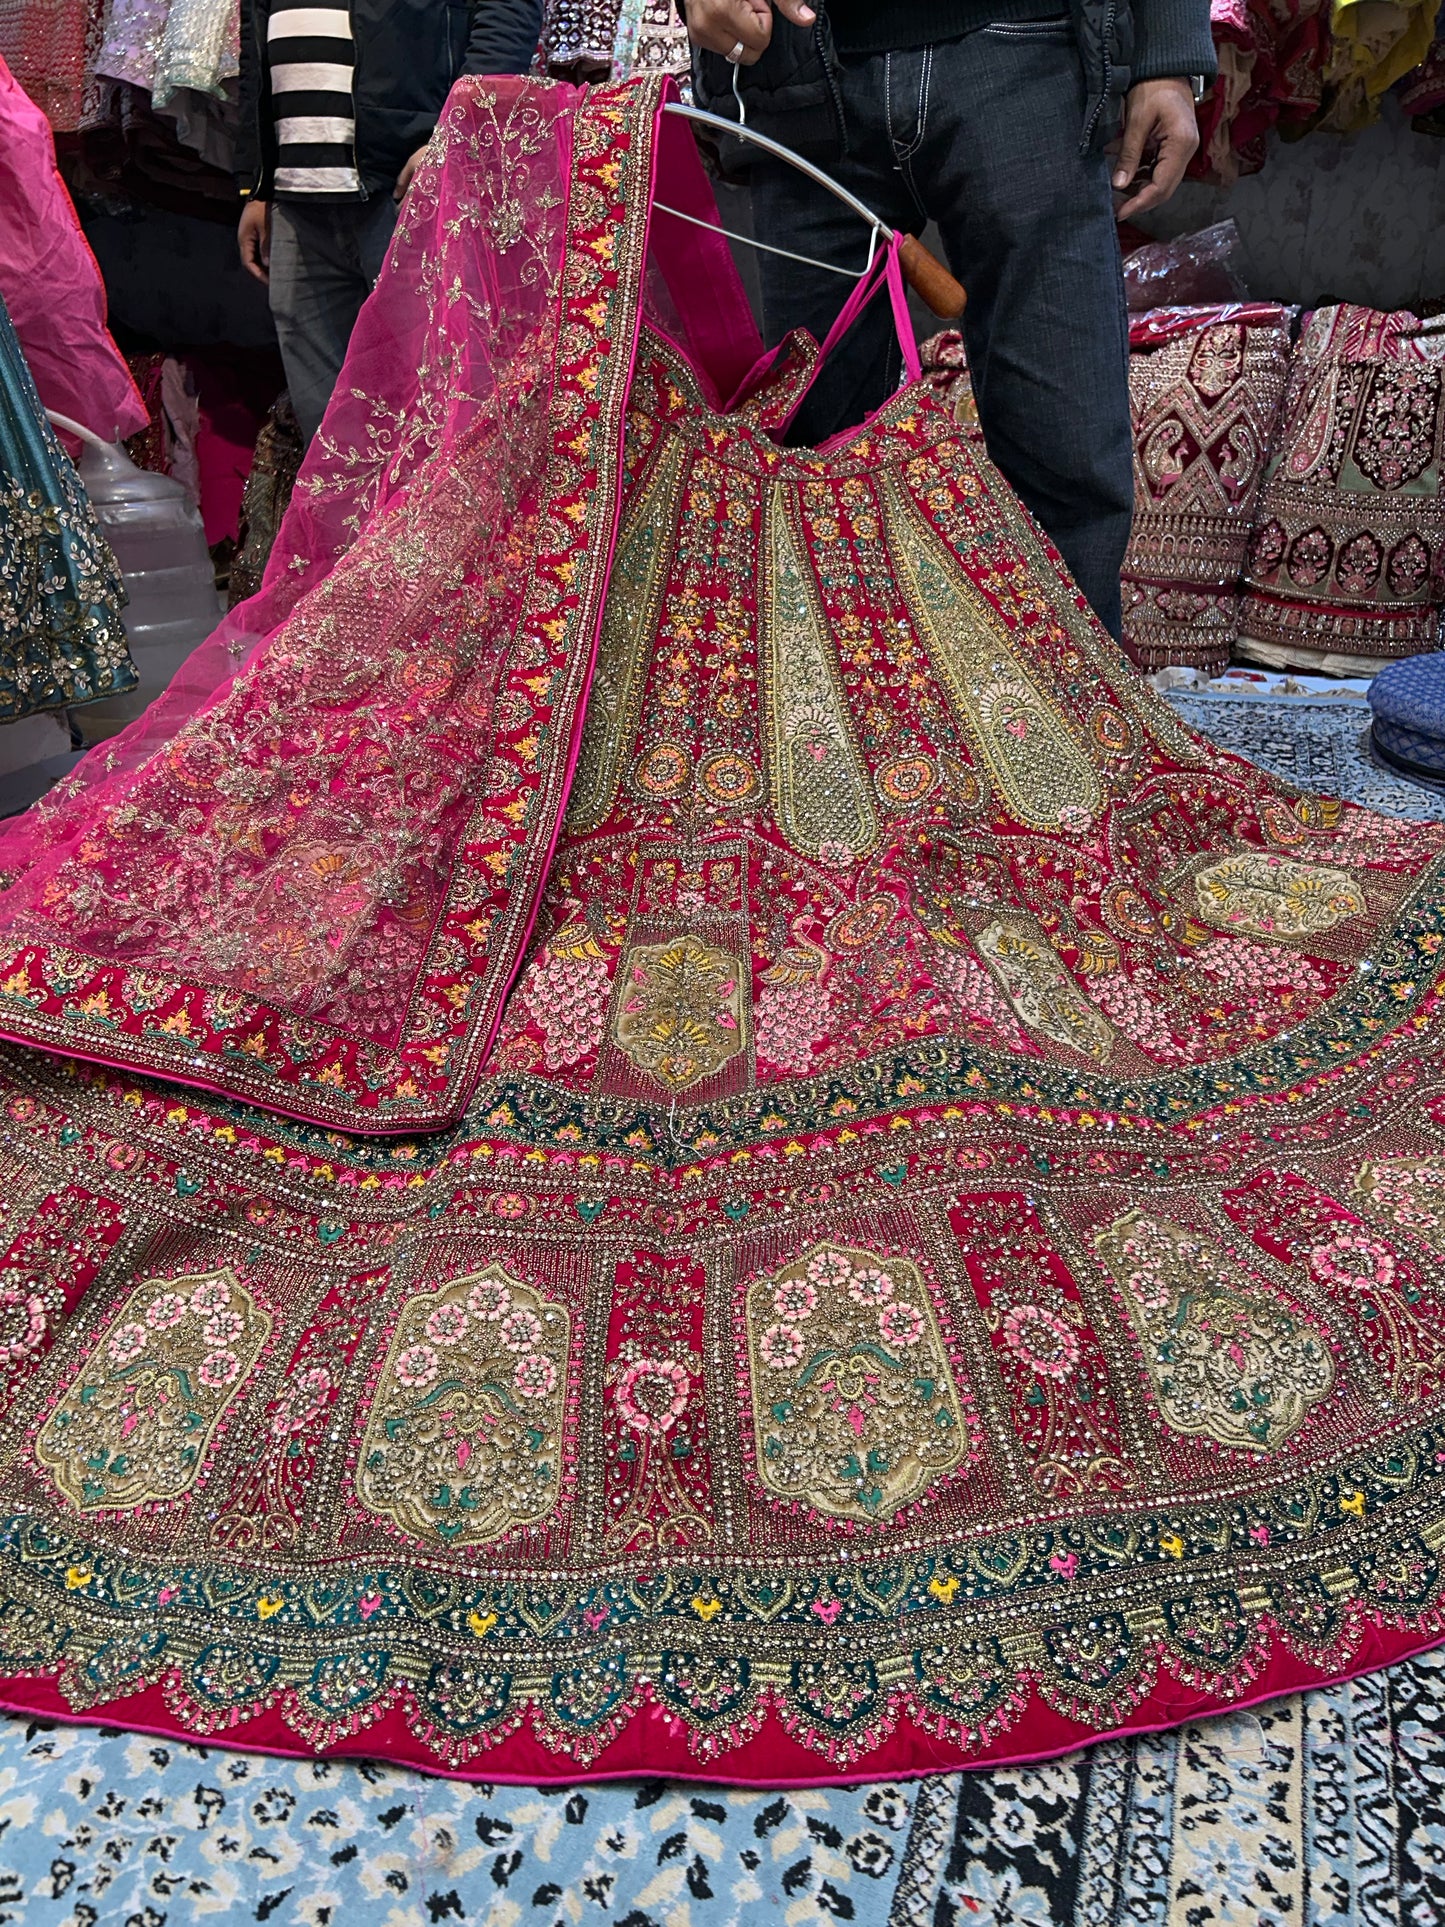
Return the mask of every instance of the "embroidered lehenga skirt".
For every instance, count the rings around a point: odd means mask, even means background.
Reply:
[[[1185,731],[1115,650],[953,406],[948,373],[912,379],[868,425],[818,452],[781,445],[818,351],[801,338],[762,361],[722,244],[649,213],[655,160],[672,204],[706,217],[706,186],[656,83],[592,92],[461,83],[255,600],[228,618],[210,692],[179,692],[0,844],[0,981],[5,1428],[0,1437],[0,1701],[275,1748],[376,1752],[491,1780],[660,1772],[797,1782],[1038,1756],[1385,1663],[1439,1638],[1445,1511],[1444,833],[1290,791]]]
[[[120,615],[125,598],[117,566],[74,467],[46,417],[4,304],[0,299],[0,725],[40,711],[76,706],[133,689],[137,680]]]

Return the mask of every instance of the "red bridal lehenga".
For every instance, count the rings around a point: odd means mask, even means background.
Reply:
[[[1387,1663],[1440,1638],[1445,1512],[1444,833],[1289,791],[1184,731],[1106,639],[936,380],[913,378],[868,425],[816,453],[779,444],[819,351],[804,339],[763,360],[722,241],[652,212],[652,193],[705,219],[711,202],[684,125],[658,114],[661,82],[592,91],[468,81],[455,94],[258,597],[233,615],[207,660],[40,811],[0,831],[0,983],[5,1424],[0,1440],[0,1703],[267,1748],[376,1753],[495,1781],[649,1772],[797,1783],[1038,1756]]]

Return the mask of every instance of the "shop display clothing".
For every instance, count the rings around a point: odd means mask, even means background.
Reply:
[[[1299,794],[1189,734],[1122,658],[953,405],[954,374],[911,378],[865,427],[821,452],[781,444],[819,350],[801,335],[764,361],[724,241],[651,214],[650,181],[704,221],[712,201],[684,123],[656,115],[658,83],[587,91],[470,80],[452,98],[265,577],[175,689],[30,819],[0,826],[0,1024],[27,1045],[0,1055],[7,1421],[0,1439],[0,1701],[180,1736],[386,1755],[489,1780],[648,1773],[807,1783],[1035,1757],[1383,1664],[1439,1638],[1445,1510],[1445,1064],[1442,1060],[1445,832]],[[905,309],[891,250],[882,297]]]
[[[116,565],[73,466],[48,422],[4,304],[0,299],[0,725],[40,711],[74,707],[132,689],[137,682],[119,613],[125,599]]]
[[[1080,146],[1086,103],[1078,53],[1068,20],[1044,16],[916,50],[842,59],[836,80],[850,142],[833,175],[892,226],[909,233],[936,219],[949,261],[969,292],[963,326],[978,409],[993,459],[1059,548],[1107,627],[1120,630],[1119,572],[1128,539],[1133,498],[1127,369],[1127,329],[1107,159]],[[860,269],[867,255],[868,232],[855,214],[786,164],[763,157],[750,168],[756,232],[792,254]],[[880,305],[825,368],[794,428],[796,439],[815,442],[861,419],[895,387],[901,367],[892,320]],[[765,333],[771,344],[799,325],[823,337],[841,307],[849,283],[835,273],[759,254]]]
[[[1284,397],[1292,315],[1274,303],[1239,303],[1213,307],[1158,309],[1135,318],[1131,325],[1130,385],[1134,435],[1135,515],[1123,572],[1124,640],[1130,656],[1147,670],[1184,665],[1215,674],[1227,665],[1238,628],[1240,593],[1257,501]]]
[[[146,408],[106,326],[106,295],[99,269],[85,240],[71,199],[57,172],[53,136],[45,118],[0,59],[0,291],[44,405],[63,414],[107,440],[137,432],[146,422]]]
[[[1434,648],[1445,579],[1445,498],[1440,481],[1445,446],[1445,332],[1425,330],[1415,314],[1341,305],[1308,316],[1293,354],[1283,418],[1255,514],[1240,632],[1260,660],[1308,662],[1311,654],[1358,660],[1366,667]]]

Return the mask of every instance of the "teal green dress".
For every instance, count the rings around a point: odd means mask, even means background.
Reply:
[[[125,593],[114,557],[98,526],[82,482],[46,417],[4,303],[0,298],[0,724],[37,712],[78,706],[133,689],[138,681],[120,618]]]

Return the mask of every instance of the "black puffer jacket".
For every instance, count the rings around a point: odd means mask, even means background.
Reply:
[[[1118,132],[1124,98],[1131,84],[1151,78],[1215,74],[1216,62],[1209,27],[1209,0],[1060,0],[1072,13],[1087,88],[1084,145],[1100,146]],[[824,0],[814,0],[818,17],[810,28],[798,28],[776,13],[771,45],[755,65],[735,70],[750,126],[821,162],[845,149],[847,136],[836,80],[835,38]],[[874,25],[887,32],[870,32],[865,45],[905,47],[945,39],[1013,12],[1007,1],[994,8],[985,0],[944,0],[940,5],[895,2],[869,11]],[[698,104],[730,119],[738,119],[733,69],[721,56],[694,50],[694,91]]]
[[[429,139],[453,82],[463,73],[521,73],[527,70],[540,38],[544,0],[352,0],[349,7],[355,51],[353,82],[356,163],[366,195],[391,193],[405,160]],[[242,190],[267,199],[277,151],[265,48],[272,0],[242,0],[240,106],[236,169]]]

